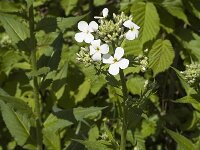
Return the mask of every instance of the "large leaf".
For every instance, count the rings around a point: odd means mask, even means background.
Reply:
[[[61,119],[63,118],[58,118],[58,117],[52,114],[50,114],[44,123],[43,134],[43,141],[46,147],[50,150],[61,149],[60,142],[60,131],[64,128],[73,124],[73,123],[67,120]]]
[[[140,31],[139,36],[141,40],[142,44],[143,44],[148,41],[154,39],[158,33],[160,29],[159,24],[159,17],[155,6],[154,5],[154,4],[147,2],[148,3],[138,2],[133,5],[131,9],[131,14],[132,12],[134,22],[141,27],[139,30]]]
[[[186,23],[189,24],[186,14],[184,13],[183,4],[182,6],[182,1],[180,0],[165,0],[162,2],[162,6],[172,15],[182,20]]]
[[[170,41],[168,40],[163,40],[159,39],[153,44],[152,48],[149,53],[149,67],[153,70],[154,74],[154,76],[159,73],[164,71],[164,70],[168,69],[173,62],[173,60],[175,56],[173,48]]]
[[[3,26],[8,34],[12,39],[14,43],[18,43],[19,41],[23,41],[28,38],[29,34],[27,26],[26,26],[20,22],[15,18],[11,15],[0,13],[0,20]]]
[[[33,114],[32,109],[26,104],[28,103],[26,103],[22,100],[21,99],[6,95],[1,92],[0,95],[0,101],[2,101],[6,104],[7,104],[12,108],[16,110],[21,113],[24,113],[30,116],[34,115]]]
[[[166,128],[165,129],[170,136],[176,141],[179,146],[181,150],[194,150],[197,148],[195,146],[190,140],[183,136],[173,131]]]
[[[31,144],[34,144],[34,138],[30,131],[31,123],[30,124],[31,119],[28,115],[24,113],[24,114],[18,112],[11,106],[10,106],[3,101],[0,100],[0,105],[3,118],[6,125],[9,131],[19,145],[23,146],[27,141],[31,142]]]

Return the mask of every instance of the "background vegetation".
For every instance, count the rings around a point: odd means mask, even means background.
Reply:
[[[61,150],[79,150],[83,149],[98,150],[106,150],[117,149],[120,143],[121,121],[119,115],[119,106],[121,95],[119,78],[97,73],[93,66],[86,67],[81,63],[77,63],[76,54],[80,49],[81,45],[74,40],[74,36],[77,31],[77,23],[81,20],[92,21],[94,16],[99,16],[103,8],[108,7],[110,14],[124,12],[128,15],[133,15],[133,21],[141,27],[138,40],[130,41],[124,41],[122,46],[130,58],[145,54],[148,58],[149,64],[146,72],[140,72],[141,66],[137,65],[129,67],[125,72],[129,94],[128,122],[127,149],[172,150],[172,149],[187,150],[200,149],[200,98],[198,88],[192,88],[184,79],[180,71],[184,71],[186,65],[200,62],[200,0],[73,0],[35,0],[33,4],[34,12],[34,34],[31,35],[31,15],[32,0],[0,0],[0,106],[1,110],[0,127],[0,149],[35,149],[38,144],[36,132],[38,115],[35,107],[34,90],[39,93],[42,128],[40,126],[41,139],[44,149]],[[36,52],[37,69],[34,70],[33,59],[33,48]],[[146,80],[150,81],[148,85],[144,86]],[[144,54],[144,49],[148,49],[148,53]]]

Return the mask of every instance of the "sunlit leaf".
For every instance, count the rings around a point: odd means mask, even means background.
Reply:
[[[142,45],[143,44],[148,41],[154,39],[158,33],[160,29],[159,25],[158,24],[160,23],[158,14],[156,8],[153,3],[148,3],[150,2],[145,3],[141,2],[138,2],[133,5],[131,9],[131,14],[132,12],[134,22],[141,27],[139,30],[139,37],[141,41]]]
[[[153,70],[154,74],[154,76],[159,73],[164,71],[169,68],[172,63],[175,56],[173,48],[170,41],[168,40],[163,40],[159,39],[153,44],[152,48],[149,53],[149,67]]]

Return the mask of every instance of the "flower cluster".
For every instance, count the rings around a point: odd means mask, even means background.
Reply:
[[[181,71],[181,73],[186,81],[193,87],[200,87],[200,64],[196,63],[193,63],[189,65],[186,65],[186,69],[185,71]]]
[[[121,42],[125,39],[129,40],[133,40],[138,37],[140,27],[135,24],[132,20],[132,16],[126,16],[123,12],[119,15],[113,14],[113,18],[108,20],[108,16],[109,10],[105,7],[102,12],[102,16],[96,16],[93,18],[98,19],[99,25],[96,21],[91,21],[88,25],[88,23],[84,21],[80,21],[78,24],[78,28],[80,32],[75,34],[75,40],[78,42],[84,42],[86,43],[86,47],[82,47],[81,51],[76,55],[78,56],[77,60],[84,63],[89,64],[97,62],[104,64],[108,64],[109,66],[108,72],[113,75],[117,75],[118,74],[120,69],[124,69],[128,67],[129,65],[129,60],[125,58],[123,58],[124,54],[124,50],[121,46]],[[114,50],[113,56],[111,53]]]

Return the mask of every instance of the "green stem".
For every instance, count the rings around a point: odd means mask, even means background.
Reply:
[[[37,76],[33,76],[33,87],[34,95],[35,105],[35,109],[34,111],[36,115],[36,127],[37,145],[37,150],[42,150],[42,138],[41,129],[42,125],[41,120],[40,103],[39,98],[39,87],[38,80]],[[35,34],[34,33],[34,14],[33,5],[31,5],[29,9],[29,21],[30,39],[30,45],[31,55],[32,71],[35,72],[37,71],[37,67],[36,52]]]
[[[127,114],[126,101],[128,97],[128,92],[127,90],[125,78],[123,70],[120,70],[119,75],[120,73],[120,78],[122,87],[123,97],[123,101],[121,106],[122,114],[122,126],[121,141],[120,150],[126,150],[126,143],[127,127]]]

